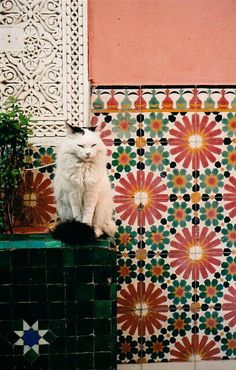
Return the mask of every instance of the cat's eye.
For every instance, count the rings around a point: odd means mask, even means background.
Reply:
[[[77,144],[79,147],[84,148],[84,146],[82,145]]]
[[[97,145],[95,144],[94,144],[90,147],[95,147]]]

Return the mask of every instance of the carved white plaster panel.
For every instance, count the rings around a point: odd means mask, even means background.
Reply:
[[[84,101],[83,97],[87,82],[84,75],[84,62],[87,58],[84,54],[84,41],[83,10],[88,2],[81,0],[2,0],[0,4],[1,15],[0,24],[0,31],[12,27],[21,29],[23,40],[23,48],[15,50],[11,48],[0,51],[1,100],[13,95],[20,99],[26,112],[31,113],[37,122],[33,124],[34,135],[38,137],[64,136],[63,128],[65,121],[80,125],[83,121]]]

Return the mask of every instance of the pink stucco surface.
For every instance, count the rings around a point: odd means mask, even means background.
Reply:
[[[236,0],[107,0],[89,0],[88,14],[89,18],[89,77],[93,84],[204,84],[236,84]]]

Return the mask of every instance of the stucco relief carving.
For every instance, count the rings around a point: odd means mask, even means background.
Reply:
[[[64,123],[67,120],[79,123],[83,121],[83,115],[79,107],[83,101],[83,43],[80,39],[83,34],[83,0],[76,1],[64,0],[3,0],[0,5],[1,15],[0,23],[2,27],[23,27],[23,48],[19,50],[5,50],[0,53],[1,97],[2,100],[11,95],[17,96],[23,103],[24,109],[32,114],[37,121],[33,126],[34,136],[62,136]]]

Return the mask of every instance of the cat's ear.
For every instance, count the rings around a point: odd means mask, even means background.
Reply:
[[[97,126],[93,126],[91,127],[87,127],[87,129],[93,132],[97,131]]]
[[[95,132],[100,132],[102,130],[103,126],[101,125],[104,123],[100,123],[95,126],[88,127],[89,130]]]
[[[79,127],[74,127],[67,123],[66,124],[66,131],[68,135],[70,135],[78,133],[84,135],[84,133],[85,133],[83,129]]]

